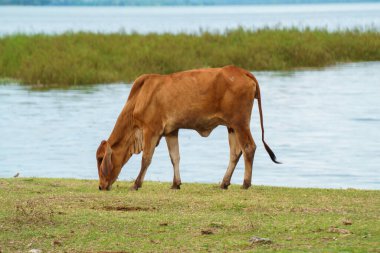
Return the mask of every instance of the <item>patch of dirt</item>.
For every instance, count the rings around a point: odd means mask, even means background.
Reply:
[[[330,227],[328,230],[328,232],[332,233],[347,234],[351,234],[352,232],[346,229],[343,229],[335,227]]]
[[[105,205],[104,210],[111,211],[124,211],[128,212],[133,211],[150,211],[156,209],[154,208],[143,207],[135,206],[106,206]]]
[[[294,207],[290,209],[290,212],[301,213],[310,213],[314,214],[321,213],[329,213],[333,212],[340,213],[341,211],[342,210],[338,210],[331,208],[321,208],[303,207]]]
[[[225,226],[220,222],[212,222],[205,228],[201,229],[201,234],[204,235],[209,235],[216,234],[219,230],[220,229],[221,229]]]
[[[263,238],[255,236],[254,236],[250,238],[249,241],[249,243],[250,241],[252,245],[255,244],[271,244],[272,242],[272,240],[268,238]]]
[[[127,253],[127,251],[100,251],[97,253]],[[93,252],[92,250],[91,252]]]
[[[209,235],[214,234],[213,230],[211,229],[202,229],[201,232],[202,235]]]
[[[24,224],[54,224],[53,219],[55,212],[45,201],[40,201],[42,202],[31,200],[26,200],[28,201],[16,203],[14,217],[13,221],[17,223]]]
[[[58,240],[54,240],[52,243],[53,246],[61,246],[62,244],[62,242]]]
[[[342,221],[343,225],[352,225],[352,221],[347,219],[346,219]]]
[[[328,237],[323,237],[322,240],[327,242],[330,241],[335,241],[338,239],[335,237],[330,238]]]
[[[59,183],[55,183],[53,181],[52,183],[48,183],[47,186],[53,187],[57,188],[55,187],[61,187],[63,186]]]
[[[0,186],[9,186],[9,183],[5,181],[1,180],[0,181]]]

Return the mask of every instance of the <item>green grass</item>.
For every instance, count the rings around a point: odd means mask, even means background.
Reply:
[[[324,30],[313,30],[309,29],[301,30],[295,29],[262,29],[254,31],[241,29],[229,30],[222,33],[212,33],[205,31],[195,34],[121,34],[68,33],[60,35],[46,35],[42,34],[32,35],[11,35],[0,38],[0,78],[10,78],[18,80],[22,83],[43,86],[64,86],[90,84],[122,82],[130,82],[143,73],[160,73],[164,74],[189,69],[205,67],[218,67],[232,64],[251,70],[286,70],[307,67],[321,67],[343,62],[370,61],[380,61],[380,32],[376,30],[346,30],[331,32]]]
[[[243,190],[238,186],[234,185],[227,191],[219,189],[216,184],[184,184],[179,191],[169,189],[170,183],[146,182],[141,190],[136,192],[128,191],[131,182],[117,182],[111,192],[101,192],[97,190],[97,180],[14,178],[0,180],[0,252],[27,252],[31,249],[40,249],[44,252],[162,252],[251,252],[255,250],[261,252],[380,252],[380,191],[313,189],[256,186],[248,190]],[[253,236],[264,237],[273,240],[270,244],[250,243],[249,239]],[[344,221],[351,221],[353,225],[343,225]]]

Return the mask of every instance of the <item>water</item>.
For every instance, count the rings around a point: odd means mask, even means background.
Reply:
[[[263,100],[263,109],[267,141],[284,164],[280,165],[273,164],[266,153],[260,140],[260,132],[257,107],[254,109],[251,126],[258,148],[254,163],[253,184],[288,186],[380,189],[380,62],[341,65],[324,69],[287,72],[254,72],[261,85]],[[108,138],[118,115],[128,96],[131,85],[123,84],[101,85],[71,90],[31,91],[21,85],[0,85],[0,130],[1,134],[0,149],[0,177],[10,177],[20,171],[21,176],[52,177],[97,178],[95,152],[101,140]],[[179,135],[181,159],[180,169],[183,182],[206,182],[217,183],[221,181],[227,167],[229,155],[226,127],[217,127],[208,138],[202,138],[195,131],[181,130]],[[173,173],[164,138],[156,149],[153,160],[146,177],[147,180],[171,181]],[[133,157],[123,170],[119,179],[128,180],[135,178],[139,171],[141,154]],[[241,159],[232,179],[233,183],[241,183],[243,179],[244,164]]]
[[[337,4],[260,5],[242,6],[193,6],[161,7],[44,7],[0,6],[0,35],[10,34],[18,32],[25,33],[62,33],[68,31],[86,31],[107,33],[124,31],[128,32],[137,31],[141,33],[156,32],[160,33],[167,32],[175,33],[182,32],[199,32],[200,28],[211,30],[223,31],[227,28],[235,28],[239,26],[247,28],[278,27],[290,27],[295,26],[299,28],[309,27],[314,28],[324,28],[331,30],[350,28],[373,28],[380,29],[380,3],[341,3]]]

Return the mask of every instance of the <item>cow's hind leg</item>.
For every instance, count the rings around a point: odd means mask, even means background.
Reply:
[[[223,189],[227,189],[230,184],[231,178],[237,164],[241,156],[242,152],[237,140],[235,132],[232,128],[228,128],[228,136],[230,151],[230,159],[228,167],[220,187]]]
[[[138,176],[135,181],[134,185],[130,189],[137,190],[141,187],[147,170],[149,165],[150,165],[154,151],[155,148],[161,136],[147,129],[144,129],[143,134],[143,151],[141,164],[141,168]]]
[[[237,139],[244,156],[245,168],[244,179],[242,188],[244,189],[248,189],[251,185],[252,175],[252,167],[256,146],[252,137],[249,127],[241,129],[235,129]]]
[[[177,130],[173,132],[166,136],[165,136],[169,152],[170,157],[173,167],[174,171],[173,184],[171,188],[174,189],[180,189],[181,182],[179,168],[180,156],[179,152],[178,137],[178,130]]]

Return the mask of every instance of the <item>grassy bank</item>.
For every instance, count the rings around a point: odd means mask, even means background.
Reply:
[[[215,67],[233,64],[251,70],[286,70],[303,67],[320,67],[342,62],[369,61],[380,60],[380,31],[362,31],[358,30],[330,32],[324,30],[266,29],[255,31],[237,29],[220,33],[203,32],[197,35],[181,34],[150,34],[146,35],[134,34],[113,34],[69,33],[61,35],[12,35],[0,38],[0,78],[12,78],[26,84],[65,85],[75,85],[131,81],[143,73],[169,73],[188,69],[204,67]]]
[[[199,184],[184,184],[180,191],[169,190],[170,183],[157,183],[147,182],[142,189],[136,192],[129,191],[130,182],[118,182],[111,192],[98,192],[96,181],[84,180],[17,178],[19,179],[0,179],[0,252],[26,252],[32,249],[40,249],[44,252],[102,252],[191,252],[195,251],[228,252],[251,251],[270,252],[274,251],[285,252],[303,251],[312,252],[378,252],[380,248],[380,191],[311,189],[303,189],[256,186],[248,190],[241,190],[237,185],[226,191],[220,190],[217,185]],[[248,241],[254,236],[271,239],[268,243]]]

